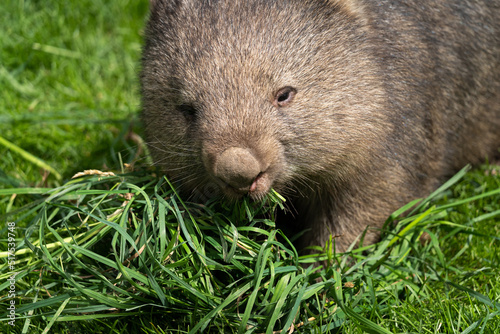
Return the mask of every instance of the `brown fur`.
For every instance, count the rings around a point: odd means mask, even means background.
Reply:
[[[295,0],[156,0],[151,3],[151,15],[146,29],[141,78],[146,136],[155,162],[187,192],[201,200],[221,194],[234,199],[246,194],[255,199],[262,198],[272,186],[288,198],[296,212],[281,217],[281,224],[298,229],[308,229],[301,245],[324,244],[329,234],[342,235],[336,240],[337,250],[344,250],[367,226],[380,227],[391,212],[414,198],[424,196],[464,165],[498,154],[500,143],[500,4],[495,1],[445,0],[441,1]],[[373,228],[365,241],[376,241],[377,231]]]

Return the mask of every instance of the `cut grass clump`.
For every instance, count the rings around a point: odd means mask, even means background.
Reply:
[[[73,180],[59,188],[46,190],[46,195],[25,210],[30,220],[25,231],[18,231],[15,271],[16,321],[14,329],[7,325],[7,313],[0,315],[4,332],[29,333],[55,330],[63,332],[97,326],[106,332],[119,333],[134,330],[150,333],[207,332],[241,333],[306,332],[384,333],[395,332],[438,332],[491,333],[500,328],[498,253],[492,254],[487,249],[498,249],[498,218],[500,214],[500,188],[493,183],[481,183],[481,170],[472,175],[462,172],[420,204],[406,218],[400,215],[416,204],[411,203],[394,214],[387,223],[398,220],[396,228],[388,228],[379,244],[356,248],[345,254],[336,254],[328,249],[313,255],[299,256],[292,243],[274,225],[274,211],[283,205],[283,199],[274,192],[261,203],[251,203],[246,200],[231,204],[214,200],[202,205],[182,201],[167,180],[137,173],[118,176],[90,176]],[[13,273],[2,260],[2,291],[9,290],[8,279]],[[12,299],[2,292],[0,302],[4,311]],[[462,198],[464,188],[475,193],[472,197]],[[485,233],[482,224],[490,225],[494,232]],[[475,241],[486,245],[469,251]],[[470,269],[472,260],[484,263]],[[473,220],[465,218],[472,210],[475,214]],[[1,258],[6,260],[6,250],[2,248]],[[5,195],[16,190],[2,190]]]

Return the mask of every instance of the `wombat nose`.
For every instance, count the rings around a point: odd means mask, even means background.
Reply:
[[[230,186],[241,192],[248,192],[256,179],[261,172],[260,165],[256,157],[247,149],[236,147],[230,147],[223,152],[217,159],[214,168],[216,178],[217,177]]]

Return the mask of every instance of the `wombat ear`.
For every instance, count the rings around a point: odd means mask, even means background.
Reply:
[[[165,6],[165,5],[169,6],[174,5],[179,5],[183,3],[188,2],[187,0],[149,0],[151,7],[158,6],[156,5],[161,5]]]
[[[186,2],[192,1],[190,0],[149,0],[149,11],[152,13],[167,13],[174,14],[183,4],[184,6]]]
[[[365,12],[362,1],[354,0],[328,0],[327,2],[332,5],[340,7],[344,12],[349,17],[355,18],[366,24],[367,20]]]
[[[180,3],[184,1],[182,0],[149,0],[150,4],[150,10],[153,11],[157,10],[161,8],[167,8],[174,7]]]
[[[150,10],[152,11],[158,8],[159,6],[164,5],[164,3],[167,1],[161,0],[149,0],[150,4]]]
[[[159,0],[149,0],[150,4],[150,8],[152,9],[157,7]]]

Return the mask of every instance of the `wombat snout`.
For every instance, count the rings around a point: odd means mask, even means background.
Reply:
[[[247,149],[236,147],[230,147],[217,157],[213,168],[215,177],[222,181],[226,187],[230,187],[229,191],[244,194],[257,190],[257,181],[264,171],[262,171],[258,159]]]

